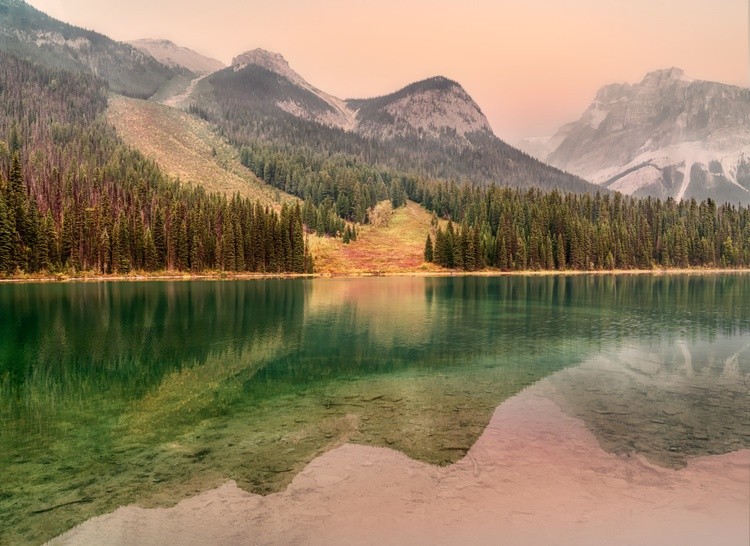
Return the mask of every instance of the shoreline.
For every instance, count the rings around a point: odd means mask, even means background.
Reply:
[[[335,279],[379,277],[534,277],[557,276],[624,276],[647,275],[657,276],[690,275],[750,274],[750,268],[671,268],[667,269],[626,269],[604,270],[531,270],[511,271],[489,270],[473,271],[441,270],[383,271],[298,274],[300,273],[230,273],[222,272],[186,273],[169,271],[150,273],[141,272],[123,275],[117,274],[108,275],[94,274],[69,275],[65,274],[51,275],[47,274],[0,278],[0,284],[28,284],[94,282],[124,282],[175,281],[198,281],[202,280],[219,281],[261,280],[276,279]]]

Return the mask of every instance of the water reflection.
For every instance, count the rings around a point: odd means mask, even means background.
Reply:
[[[126,503],[167,504],[231,478],[248,490],[263,493],[280,490],[313,457],[346,441],[388,446],[428,463],[447,464],[460,459],[478,438],[497,404],[552,373],[562,405],[585,421],[606,448],[618,452],[639,451],[666,465],[682,465],[687,457],[748,446],[747,392],[750,324],[750,275],[613,277],[414,278],[220,282],[114,283],[0,286],[0,464],[8,477],[0,485],[0,542],[40,542],[87,518]]]
[[[606,450],[620,454],[638,453],[661,465],[677,468],[684,467],[690,457],[727,453],[750,446],[750,336],[745,334],[734,337],[719,336],[712,342],[687,342],[682,340],[668,344],[643,345],[627,348],[610,355],[599,355],[581,365],[552,376],[551,380],[557,389],[556,401],[568,412],[582,419]]]

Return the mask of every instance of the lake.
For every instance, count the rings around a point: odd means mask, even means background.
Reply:
[[[0,543],[41,544],[89,518],[135,502],[143,507],[166,506],[234,480],[241,490],[266,495],[284,490],[311,461],[347,443],[386,447],[417,461],[445,468],[463,460],[484,432],[498,406],[543,384],[545,397],[528,397],[524,415],[547,407],[547,400],[586,428],[605,452],[621,457],[638,456],[659,468],[683,470],[693,458],[722,455],[750,448],[750,274],[703,275],[669,275],[394,278],[283,280],[0,284]]]

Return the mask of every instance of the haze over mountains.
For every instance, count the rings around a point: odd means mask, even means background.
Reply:
[[[185,73],[184,69],[163,64],[127,44],[115,41],[101,34],[64,23],[50,17],[21,0],[0,0],[0,50],[50,68],[93,74],[107,81],[110,88],[113,92],[139,98],[149,98],[173,79]]]
[[[0,0],[0,49],[49,67],[94,74],[106,80],[111,91],[131,97],[149,98],[188,109],[211,122],[237,146],[249,145],[261,140],[327,154],[343,153],[373,164],[450,180],[586,192],[611,190],[641,196],[750,201],[750,90],[716,83],[690,80],[678,68],[654,72],[635,85],[615,84],[602,88],[580,120],[563,127],[551,138],[525,140],[521,145],[528,153],[553,167],[531,158],[497,138],[483,112],[458,82],[440,76],[413,83],[389,95],[363,99],[342,99],[317,88],[293,70],[281,54],[256,49],[237,56],[229,66],[166,40],[152,39],[121,43],[51,18],[20,0]]]
[[[594,100],[578,121],[565,125],[550,139],[529,139],[521,144],[529,153],[560,168],[579,175],[609,189],[637,196],[671,197],[680,200],[694,197],[699,200],[709,197],[719,201],[750,202],[750,89],[713,82],[689,79],[681,69],[672,68],[648,73],[640,83],[608,85],[599,90]]]
[[[412,84],[390,95],[369,99],[341,99],[317,88],[293,70],[280,54],[257,49],[236,56],[231,66],[200,80],[181,103],[217,125],[237,145],[252,145],[259,139],[281,145],[315,150],[322,154],[341,153],[356,157],[364,162],[438,178],[486,184],[491,182],[518,187],[554,188],[580,192],[596,190],[590,183],[547,166],[506,144],[496,137],[480,108],[459,84],[444,77],[436,77]]]
[[[750,219],[746,208],[723,203],[744,189],[745,165],[707,161],[706,175],[690,156],[690,177],[680,196],[700,195],[701,188],[715,188],[718,204],[630,199],[537,160],[497,138],[481,108],[458,82],[437,75],[380,97],[345,100],[314,85],[298,74],[280,54],[257,49],[239,55],[224,69],[210,59],[165,40],[138,41],[139,48],[54,20],[19,0],[0,0],[0,175],[0,275],[93,271],[101,274],[168,271],[295,272],[311,271],[346,272],[381,272],[388,256],[388,271],[495,268],[499,270],[558,269],[590,270],[705,266],[734,267],[750,263]],[[732,103],[747,101],[743,91],[717,92],[714,103],[705,98],[707,92],[672,72],[652,78],[650,85],[611,87],[577,128],[569,128],[554,152],[597,163],[609,156],[593,152],[599,141],[612,144],[614,157],[628,154],[641,138],[661,149],[685,138],[704,138],[724,132],[731,147],[746,114]],[[385,245],[381,237],[391,217],[401,228]],[[671,98],[661,96],[670,85],[680,87]],[[362,252],[363,260],[352,260],[348,249]],[[453,222],[438,230],[434,218]]]
[[[354,99],[342,100],[314,87],[292,69],[282,55],[256,48],[235,58],[230,69],[235,78],[243,78],[249,85],[249,91],[279,109],[301,119],[356,133],[366,137],[381,140],[410,137],[435,139],[450,138],[468,145],[468,136],[474,133],[493,134],[489,123],[479,107],[458,83],[440,76],[414,83],[392,94],[372,99]],[[268,71],[278,79],[267,84],[254,85],[249,79],[262,77],[261,71]]]

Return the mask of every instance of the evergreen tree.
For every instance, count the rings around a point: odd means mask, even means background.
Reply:
[[[517,234],[516,250],[514,262],[515,269],[520,270],[525,270],[528,264],[527,261],[527,246],[525,241],[523,237],[519,234]]]
[[[732,267],[737,265],[737,251],[733,240],[731,236],[727,236],[722,245],[721,257],[722,263],[724,267]]]
[[[442,229],[438,226],[436,229],[435,243],[434,247],[433,258],[434,263],[443,267],[446,267],[447,263],[447,258],[445,252],[445,235]]]
[[[154,271],[159,268],[158,255],[157,250],[151,229],[147,228],[144,234],[144,269],[147,271]]]
[[[306,271],[305,260],[305,243],[304,239],[301,212],[299,205],[297,203],[292,218],[292,266],[291,271],[298,273],[303,273]]]
[[[510,252],[504,234],[499,234],[497,238],[496,255],[496,264],[499,269],[503,271],[508,271],[511,267],[512,259],[511,261]]]
[[[434,254],[432,240],[430,234],[428,233],[425,245],[424,256],[424,261],[429,263],[433,262]]]
[[[475,225],[472,231],[472,240],[474,252],[474,265],[475,269],[480,270],[485,268],[485,253],[483,250],[481,241],[479,228]]]
[[[28,270],[28,255],[30,250],[27,244],[29,237],[26,214],[26,195],[20,161],[19,153],[16,151],[13,155],[9,174],[7,200],[15,224],[14,231],[14,235],[13,252],[15,265],[23,270]]]
[[[108,274],[112,272],[112,242],[108,231],[105,227],[100,236],[99,245],[98,268],[101,273]]]
[[[475,253],[474,238],[472,233],[466,233],[463,237],[465,253],[464,251],[464,259],[463,266],[466,271],[476,271],[476,258]],[[467,229],[468,232],[468,226]]]
[[[222,265],[221,269],[224,271],[236,271],[235,252],[236,249],[235,244],[234,224],[230,218],[225,217],[222,234],[222,246],[221,250],[222,258]]]
[[[311,274],[313,274],[315,269],[314,268],[314,261],[313,256],[308,254],[307,258],[307,262],[306,273]]]
[[[280,221],[283,228],[282,241],[282,248],[281,259],[284,271],[292,271],[292,245],[293,229],[291,213],[287,205],[286,204],[282,206]]]
[[[59,237],[54,220],[50,211],[48,210],[45,221],[45,227],[47,231],[47,241],[49,252],[49,263],[48,270],[54,271],[60,268],[60,258]]]
[[[456,266],[455,236],[453,224],[451,220],[449,220],[446,230],[446,234],[443,240],[444,244],[443,253],[445,262],[444,266],[451,269],[455,268]]]
[[[167,250],[165,231],[165,225],[164,214],[160,206],[156,211],[152,233],[156,255],[155,268],[159,270],[166,268]]]
[[[7,206],[5,196],[0,190],[0,273],[11,274],[14,268],[13,252],[14,248],[15,230],[14,222],[12,220],[8,205]]]
[[[555,259],[553,249],[552,238],[550,234],[547,234],[545,241],[545,269],[550,270],[555,270]]]

